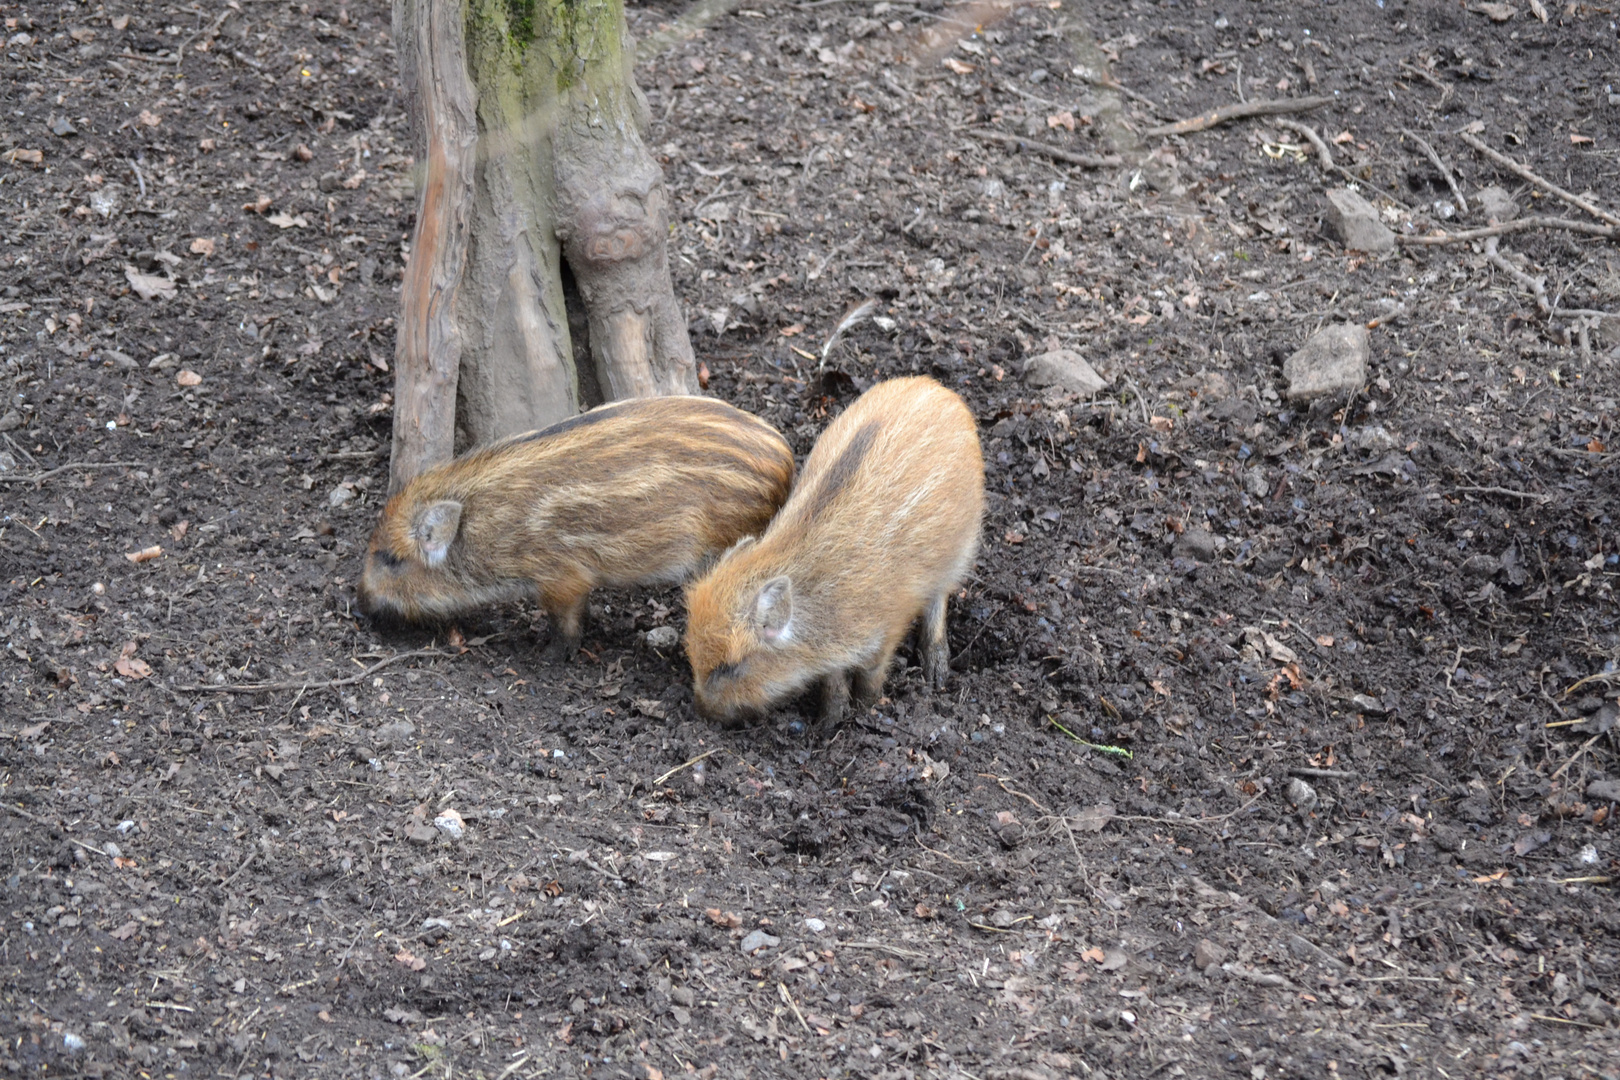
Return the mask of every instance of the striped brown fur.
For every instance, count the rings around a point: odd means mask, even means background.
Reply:
[[[592,588],[687,582],[739,539],[760,533],[789,494],[795,470],[791,450],[778,432],[763,421],[715,399],[674,396],[613,402],[540,431],[519,435],[474,451],[413,479],[387,503],[372,537],[358,591],[360,605],[368,614],[417,621],[447,620],[494,603],[535,595],[553,621],[559,650],[569,655],[578,645],[586,596]]]
[[[942,685],[948,666],[945,626],[946,597],[967,577],[977,551],[983,507],[983,464],[974,418],[958,395],[926,377],[886,381],[870,389],[829,426],[813,448],[791,497],[758,541],[745,540],[726,553],[708,574],[687,588],[686,650],[694,673],[696,705],[705,716],[725,720],[753,713],[819,682],[822,686],[824,719],[836,721],[848,700],[852,674],[859,699],[869,701],[879,695],[892,655],[914,621],[922,620],[919,638],[924,672],[932,686]]]

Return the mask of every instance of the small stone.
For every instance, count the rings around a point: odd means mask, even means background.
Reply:
[[[1318,798],[1315,788],[1299,778],[1292,778],[1288,786],[1287,796],[1291,804],[1301,813],[1307,813],[1317,804]]]
[[[680,1027],[686,1027],[690,1025],[691,1021],[691,1014],[689,1009],[683,1006],[672,1006],[670,1014],[673,1021]]]
[[[1501,568],[1501,561],[1498,556],[1486,554],[1477,554],[1464,560],[1461,567],[1463,572],[1471,576],[1482,578],[1489,578],[1495,575]]]
[[[1173,557],[1190,559],[1209,564],[1215,559],[1218,548],[1217,538],[1207,530],[1195,528],[1186,530],[1176,541],[1173,548]]]
[[[340,508],[354,499],[355,491],[353,487],[347,484],[338,484],[329,494],[326,501],[329,508]]]
[[[752,955],[764,949],[774,948],[780,944],[780,939],[767,933],[763,930],[756,929],[744,937],[740,944],[741,951],[746,955]]]
[[[995,911],[990,918],[990,924],[1000,929],[1008,929],[1020,922],[1020,918],[1016,913],[1004,908]]]
[[[465,823],[461,815],[455,809],[446,809],[434,818],[434,826],[452,840],[461,840],[465,833]]]
[[[21,414],[15,408],[5,412],[0,418],[0,432],[8,432],[22,426],[23,422]]]
[[[689,1008],[695,1004],[695,995],[691,988],[682,986],[671,988],[670,997],[675,1004]]]
[[[78,134],[78,130],[66,117],[56,117],[50,123],[50,131],[59,137],[67,138]]]
[[[1024,363],[1022,371],[1026,380],[1037,387],[1056,387],[1066,392],[1084,396],[1091,396],[1103,390],[1108,384],[1080,354],[1070,349],[1058,349],[1029,358]]]
[[[814,933],[821,933],[825,931],[827,925],[821,920],[813,917],[805,919],[805,926]]]
[[[1395,247],[1395,234],[1379,220],[1378,211],[1359,194],[1348,189],[1340,188],[1327,191],[1328,207],[1324,216],[1324,232],[1348,249],[1377,253],[1392,252]]]
[[[1521,209],[1506,189],[1493,185],[1478,190],[1473,197],[1474,202],[1479,208],[1481,214],[1487,221],[1500,223],[1512,220],[1519,215]]]
[[[1388,711],[1378,698],[1364,694],[1354,694],[1350,700],[1352,705],[1361,712],[1373,715],[1383,715]]]
[[[65,1050],[70,1053],[77,1053],[85,1049],[86,1045],[86,1041],[80,1036],[72,1032],[64,1033],[63,1040],[63,1045]]]
[[[1351,436],[1352,443],[1360,449],[1373,452],[1386,452],[1393,449],[1399,444],[1396,438],[1381,424],[1373,424],[1355,431]]]
[[[1201,939],[1195,948],[1193,960],[1194,966],[1200,970],[1205,970],[1222,963],[1226,955],[1226,949],[1207,939]]]
[[[105,360],[111,361],[117,368],[129,370],[134,369],[139,365],[134,357],[121,351],[113,349],[104,349],[101,354]]]
[[[437,835],[435,829],[424,824],[417,823],[406,829],[406,840],[414,844],[423,845],[433,842]]]
[[[344,178],[341,173],[334,171],[323,174],[318,181],[319,190],[325,193],[332,193],[341,189]]]
[[[1367,330],[1359,324],[1334,324],[1319,330],[1297,351],[1284,362],[1283,372],[1288,384],[1286,394],[1290,400],[1303,401],[1329,395],[1345,395],[1360,388],[1367,381],[1370,347]]]
[[[414,724],[405,720],[396,720],[382,725],[376,730],[375,737],[380,746],[395,748],[409,744],[415,732]]]
[[[675,648],[679,641],[679,631],[673,626],[659,626],[646,631],[645,640],[649,647],[658,650],[667,650]]]

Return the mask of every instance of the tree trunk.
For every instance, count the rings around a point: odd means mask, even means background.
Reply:
[[[417,221],[403,288],[397,343],[391,491],[462,447],[551,424],[601,400],[697,391],[694,360],[667,262],[668,206],[660,170],[644,144],[646,104],[634,83],[622,0],[395,0],[395,30],[407,109],[413,117],[420,174]],[[583,305],[590,363],[570,332],[569,296]]]

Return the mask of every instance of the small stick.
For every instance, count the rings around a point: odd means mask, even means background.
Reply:
[[[653,781],[653,787],[660,785],[675,774],[705,759],[718,751],[718,747],[690,759],[666,772]]]
[[[1539,309],[1544,317],[1551,317],[1552,309],[1545,292],[1545,279],[1533,278],[1516,268],[1498,252],[1498,237],[1493,236],[1486,240],[1485,254],[1488,261],[1508,275],[1533,295]]]
[[[1451,490],[1459,492],[1485,494],[1493,494],[1545,502],[1549,500],[1551,496],[1543,494],[1527,492],[1498,486],[1457,486]]]
[[[1259,100],[1228,105],[1175,123],[1148,129],[1143,134],[1148,138],[1177,134],[1186,134],[1206,130],[1233,120],[1259,116],[1269,116],[1310,111],[1332,103],[1332,97],[1308,97],[1299,99]]]
[[[1143,94],[1130,89],[1114,80],[1093,74],[1088,70],[1078,75],[1083,82],[1114,91],[1127,98],[1149,106],[1156,112],[1165,112],[1157,102]]]
[[[40,473],[18,476],[0,476],[0,483],[34,483],[41,486],[44,481],[64,472],[80,469],[114,468],[125,467],[139,467],[146,463],[126,461],[122,462],[78,462],[65,465]]]
[[[1496,151],[1468,132],[1458,132],[1459,138],[1478,151],[1526,180],[1543,188],[1572,205],[1613,226],[1620,229],[1620,217],[1606,211],[1587,200],[1567,191],[1545,179],[1517,161]]]
[[[1453,84],[1447,83],[1427,71],[1411,65],[1402,61],[1399,66],[1403,70],[1411,73],[1442,91],[1441,106],[1447,101],[1454,89]]]
[[[1278,126],[1305,136],[1312,144],[1316,150],[1320,167],[1324,173],[1330,173],[1337,169],[1328,145],[1314,129],[1305,123],[1285,118],[1279,118],[1272,122]]]
[[[1427,141],[1403,126],[1401,133],[1412,139],[1437,168],[1456,199],[1459,213],[1467,213],[1467,202],[1452,172],[1440,156]]]
[[[1620,228],[1590,222],[1551,217],[1533,216],[1500,223],[1486,227],[1459,232],[1422,236],[1397,236],[1399,243],[1410,246],[1432,246],[1459,243],[1538,229],[1558,229],[1610,239],[1620,238]]]
[[[456,654],[437,649],[429,648],[400,653],[385,659],[352,676],[336,679],[311,682],[288,681],[273,683],[206,685],[181,685],[171,688],[176,691],[197,693],[206,692],[233,693],[262,693],[292,690],[301,691],[316,689],[338,688],[357,684],[382,668],[406,659],[428,656],[452,656]]]
[[[1292,767],[1287,770],[1290,776],[1329,779],[1355,779],[1358,774],[1350,771],[1335,769],[1311,767]]]
[[[996,132],[969,129],[966,134],[982,140],[1026,149],[1054,160],[1090,169],[1114,167],[1123,163],[1118,155],[1094,155],[1078,153],[1040,142]]]

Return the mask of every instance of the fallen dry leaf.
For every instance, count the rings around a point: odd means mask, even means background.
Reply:
[[[113,930],[108,932],[108,936],[121,941],[127,941],[134,935],[138,927],[134,921],[129,921]]]
[[[267,221],[282,229],[307,227],[309,221],[301,215],[293,216],[283,210],[267,217]]]
[[[356,190],[364,183],[367,178],[367,172],[362,169],[351,176],[341,181],[341,188],[348,190]]]
[[[160,125],[162,121],[162,117],[146,109],[142,109],[138,115],[137,122],[141,125],[149,127],[155,127]]]
[[[127,654],[115,661],[114,668],[117,673],[126,678],[136,680],[145,679],[151,675],[152,669],[144,660]]]
[[[958,75],[964,75],[969,74],[976,70],[973,65],[962,62],[950,57],[946,57],[943,61],[943,65]]]
[[[162,556],[162,550],[160,546],[154,545],[136,552],[126,553],[125,557],[132,562],[139,564]]]
[[[178,374],[176,380],[178,386],[185,387],[192,387],[200,385],[203,380],[200,375],[188,369],[182,369]]]
[[[1076,128],[1076,120],[1072,111],[1065,110],[1046,117],[1046,122],[1049,129],[1055,129],[1061,127],[1068,131],[1073,132]]]
[[[1081,959],[1100,964],[1105,961],[1106,955],[1102,949],[1094,947],[1081,952]]]
[[[1575,133],[1571,133],[1569,137],[1571,143],[1576,145],[1591,144],[1595,140],[1591,137]]]
[[[1344,130],[1333,137],[1332,142],[1336,144],[1344,144],[1354,142],[1354,136],[1348,130]]]
[[[183,539],[189,528],[189,520],[181,520],[174,525],[170,530],[170,534],[177,543]]]
[[[135,267],[125,264],[125,276],[133,291],[144,300],[167,299],[175,297],[176,285],[172,279],[158,275],[150,275],[139,272]]]
[[[801,323],[797,323],[786,327],[781,328],[779,332],[782,337],[793,337],[803,332],[805,328],[805,324]]]
[[[726,928],[735,928],[740,926],[742,921],[740,917],[730,912],[723,912],[717,908],[710,908],[705,910],[705,914],[713,924]]]
[[[426,961],[416,956],[407,949],[402,949],[396,954],[395,959],[413,971],[423,971],[427,965]]]
[[[267,196],[262,196],[250,203],[243,203],[242,210],[261,214],[268,210],[272,204],[272,199]]]
[[[1494,22],[1504,22],[1510,20],[1517,14],[1516,9],[1505,3],[1489,2],[1479,4],[1475,10],[1485,15]]]
[[[206,257],[214,255],[216,251],[216,242],[211,238],[199,237],[192,240],[189,247],[190,253]]]
[[[1,159],[14,164],[21,163],[39,165],[43,164],[43,151],[36,149],[15,148],[0,155]]]
[[[209,153],[214,151],[217,147],[217,143],[215,139],[211,138],[205,138],[199,141],[198,146],[199,151],[203,153]]]

